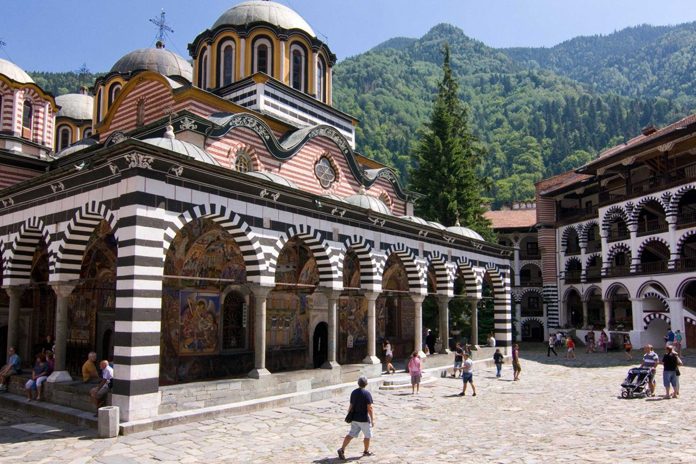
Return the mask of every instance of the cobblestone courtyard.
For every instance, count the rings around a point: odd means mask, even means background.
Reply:
[[[664,401],[660,398],[623,400],[617,398],[629,364],[620,353],[579,355],[577,361],[569,361],[526,350],[523,354],[523,371],[520,382],[513,382],[509,363],[505,364],[503,380],[496,380],[493,368],[480,368],[475,372],[478,396],[457,397],[462,385],[458,379],[440,379],[422,388],[420,395],[412,396],[405,391],[374,391],[376,424],[372,448],[376,456],[359,458],[361,463],[517,462],[534,463],[569,462],[695,462],[696,408],[691,407],[696,396],[693,381],[696,369],[683,367],[681,399]],[[348,427],[342,422],[348,400],[338,399],[193,423],[111,439],[96,439],[93,431],[0,408],[0,463],[62,463],[197,462],[328,463],[337,462],[336,451]],[[346,453],[349,460],[358,460],[363,449],[360,440],[352,442]],[[664,391],[658,381],[658,394]]]

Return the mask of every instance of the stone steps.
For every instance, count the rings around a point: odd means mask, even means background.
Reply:
[[[34,415],[62,421],[67,423],[96,429],[97,425],[97,419],[94,415],[94,412],[89,412],[63,405],[45,402],[40,402],[36,401],[28,402],[25,396],[12,393],[2,393],[0,396],[0,405],[9,409],[26,411]]]

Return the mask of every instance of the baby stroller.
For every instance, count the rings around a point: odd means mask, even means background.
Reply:
[[[649,385],[651,369],[647,368],[631,368],[628,372],[627,376],[621,385],[622,387],[621,397],[626,398],[641,397],[648,396],[650,393]]]

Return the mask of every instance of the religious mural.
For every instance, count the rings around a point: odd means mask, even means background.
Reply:
[[[248,372],[253,366],[253,359],[250,355],[247,340],[248,322],[245,317],[246,303],[240,294],[235,301],[229,297],[222,301],[222,293],[225,287],[246,284],[246,270],[242,253],[234,239],[215,222],[208,219],[196,219],[182,228],[171,243],[165,259],[164,270],[165,277],[163,286],[160,379],[162,384],[166,384],[232,375]],[[234,350],[234,354],[225,351]]]
[[[412,347],[414,324],[413,326],[414,305],[408,293],[409,289],[407,273],[398,255],[392,254],[387,260],[383,277],[383,292],[376,301],[377,333],[378,339],[389,339],[393,347],[395,356],[408,356]]]

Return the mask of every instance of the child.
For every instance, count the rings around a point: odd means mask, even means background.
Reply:
[[[421,380],[421,360],[418,351],[414,351],[410,359],[408,364],[408,368],[411,378],[412,394],[419,392],[419,388]]]
[[[566,340],[566,344],[567,350],[566,359],[576,359],[576,356],[574,352],[575,348],[575,344],[574,340],[572,336],[568,336]]]
[[[496,377],[499,378],[501,377],[501,372],[503,361],[503,356],[498,347],[495,352],[493,356],[494,361],[496,368]]]

